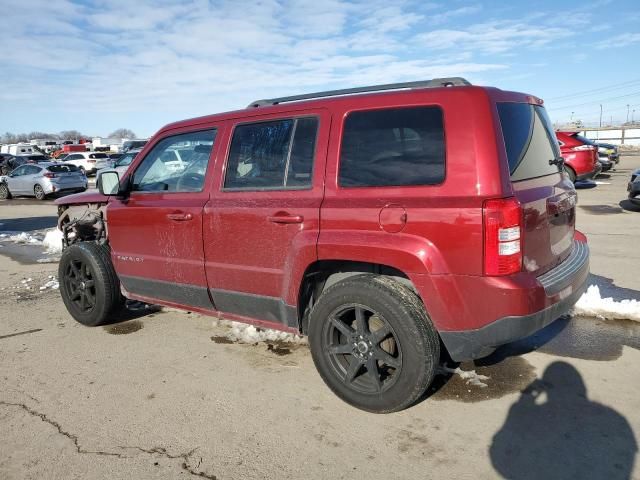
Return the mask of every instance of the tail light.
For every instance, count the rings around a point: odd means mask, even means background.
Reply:
[[[595,152],[596,148],[594,146],[590,145],[581,145],[570,148],[573,151],[585,151],[594,150]]]
[[[484,274],[493,276],[506,275],[519,272],[522,268],[522,211],[520,203],[514,198],[488,200],[483,203],[484,251]]]
[[[96,163],[96,160],[90,159],[86,160],[89,162],[87,163]]]
[[[43,176],[50,179],[56,178],[56,176],[55,174],[50,172],[46,172]]]

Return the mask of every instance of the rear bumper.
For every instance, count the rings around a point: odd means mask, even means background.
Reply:
[[[460,323],[475,323],[478,319],[485,320],[487,315],[493,315],[493,319],[477,327],[471,325],[468,329],[439,329],[440,336],[453,361],[463,361],[484,357],[493,352],[498,346],[529,336],[569,312],[586,289],[589,270],[589,253],[587,244],[576,239],[573,251],[569,257],[557,267],[537,278],[525,273],[519,274],[510,279],[495,282],[495,278],[477,277],[485,281],[484,287],[481,280],[476,284],[482,291],[475,292],[467,291],[465,301],[476,305],[465,313],[476,316],[465,319],[449,319]],[[431,308],[427,299],[427,309]],[[438,326],[437,316],[434,320]]]
[[[585,173],[579,174],[576,175],[576,180],[586,180],[594,178],[599,174],[601,173],[603,169],[601,163],[597,162],[594,170]]]

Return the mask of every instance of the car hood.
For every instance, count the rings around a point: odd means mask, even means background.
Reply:
[[[96,191],[94,192],[85,192],[62,197],[55,200],[55,205],[83,204],[88,203],[107,203],[109,198],[109,197],[100,193]]]

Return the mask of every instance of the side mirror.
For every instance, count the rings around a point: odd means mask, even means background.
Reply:
[[[119,176],[117,172],[113,171],[111,172],[105,172],[100,175],[100,181],[98,186],[100,194],[109,196],[121,194],[119,180]]]

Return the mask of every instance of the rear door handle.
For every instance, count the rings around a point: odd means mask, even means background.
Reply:
[[[175,212],[177,213],[173,213],[167,214],[167,218],[173,221],[188,221],[193,219],[193,215],[191,213],[179,212]]]
[[[305,218],[301,215],[291,215],[284,213],[280,213],[275,215],[267,217],[267,220],[274,223],[289,224],[302,223]]]

